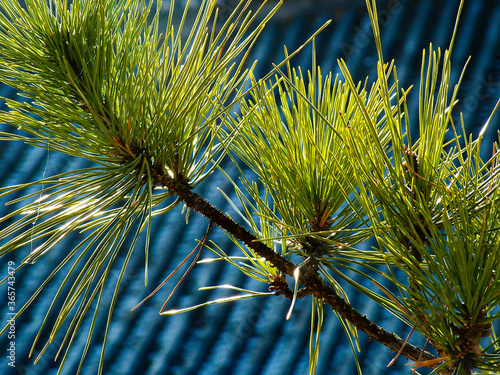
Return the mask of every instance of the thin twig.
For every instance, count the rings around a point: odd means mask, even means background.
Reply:
[[[356,328],[395,352],[401,351],[402,355],[408,358],[421,363],[428,363],[428,368],[435,368],[439,366],[441,361],[436,362],[439,358],[417,347],[405,342],[394,334],[383,329],[356,310],[348,303],[334,292],[315,272],[304,270],[301,274],[299,280],[315,297],[320,299],[356,327]],[[245,244],[257,254],[272,264],[282,272],[292,277],[297,265],[284,258],[260,241],[252,234],[197,194],[192,191],[190,187],[173,179],[164,173],[161,178],[161,184],[182,199],[187,206],[201,214]],[[452,375],[452,369],[446,368],[440,370],[441,374]]]
[[[164,309],[167,304],[177,289],[191,270],[198,260],[202,250],[208,238],[208,235],[212,227],[212,222],[211,220],[205,234],[201,240],[198,244],[184,259],[167,277],[164,281],[157,286],[153,291],[139,303],[130,310],[132,311],[136,309],[149,299],[161,289],[179,269],[196,251],[196,255],[194,259],[191,263],[189,267],[185,272],[182,277],[177,283],[164,304],[163,305],[160,310],[160,315]]]

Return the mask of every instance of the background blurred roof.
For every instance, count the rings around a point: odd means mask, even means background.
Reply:
[[[137,251],[129,266],[126,279],[122,283],[122,294],[116,306],[104,364],[104,374],[130,375],[191,374],[195,375],[224,374],[286,375],[307,373],[310,318],[310,300],[298,301],[290,321],[284,320],[290,302],[282,298],[247,300],[232,304],[218,305],[173,317],[161,317],[157,313],[171,289],[164,288],[140,308],[132,312],[131,308],[142,299],[169,274],[203,235],[207,221],[191,213],[190,225],[185,225],[185,216],[172,214],[154,219],[149,286],[144,288],[143,255]],[[340,73],[336,63],[337,58],[345,58],[355,80],[362,80],[368,75],[374,78],[376,57],[369,20],[363,1],[327,1],[285,0],[284,6],[264,31],[249,60],[259,59],[256,75],[261,76],[283,58],[283,45],[291,52],[331,17],[334,21],[317,39],[318,61],[324,72]],[[451,81],[456,82],[468,57],[472,55],[459,96],[467,130],[477,135],[500,96],[500,1],[468,0],[465,4],[454,51],[454,74]],[[419,1],[390,0],[378,2],[385,59],[395,59],[401,86],[418,85],[422,52],[431,43],[444,49],[448,45],[460,1],[423,0]],[[8,369],[6,360],[7,336],[0,337],[1,358],[0,365],[2,374],[56,374],[58,365],[53,359],[63,338],[58,335],[36,366],[33,362],[42,346],[37,348],[31,360],[27,357],[33,340],[57,290],[57,283],[65,275],[60,275],[46,289],[33,306],[16,321],[16,369]],[[0,144],[0,180],[2,186],[26,182],[63,171],[87,166],[85,161],[11,142]],[[218,297],[221,292],[199,292],[199,286],[231,284],[250,289],[261,288],[227,265],[220,263],[216,265],[198,265],[170,301],[170,307],[185,307]],[[356,374],[350,347],[333,313],[327,312],[322,337],[318,374]],[[76,234],[35,264],[24,268],[16,274],[17,306],[28,299],[78,239]],[[388,349],[360,334],[361,351],[359,359],[366,374],[410,374],[402,357],[390,368],[386,368],[393,355]],[[351,292],[351,304],[378,324],[404,337],[409,330],[359,293]],[[217,190],[217,186],[236,200],[230,185],[219,173],[198,188],[198,192],[225,211],[233,212]],[[70,353],[63,374],[75,374],[91,320],[89,314]],[[95,334],[81,374],[95,374],[100,355],[102,336]],[[230,253],[234,247],[222,232],[214,231],[210,238]],[[498,113],[486,135],[485,145],[495,142],[500,124]],[[308,69],[311,59],[309,48],[294,60],[294,64]],[[7,273],[7,259],[19,263],[30,249],[26,249],[1,262]],[[98,316],[95,333],[102,332],[106,319],[105,311]],[[220,0],[220,6],[228,12],[237,0]],[[415,91],[408,107],[412,115],[418,111]],[[0,95],[10,97],[16,94],[3,85]],[[0,301],[6,301],[6,285],[0,288]],[[235,178],[238,172],[227,163],[227,170]],[[4,215],[14,208],[1,206],[0,215]],[[108,304],[113,288],[107,288]],[[5,317],[7,303],[0,305]],[[193,13],[198,2],[192,1]],[[184,1],[177,1],[180,10]],[[122,265],[118,259],[116,270]]]

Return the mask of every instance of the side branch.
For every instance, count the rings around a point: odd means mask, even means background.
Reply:
[[[352,323],[357,329],[367,334],[370,338],[374,339],[389,348],[394,352],[398,352],[408,358],[418,362],[429,362],[428,368],[437,368],[440,364],[438,358],[427,352],[423,351],[419,348],[410,344],[406,343],[394,334],[387,331],[380,327],[356,310],[348,303],[334,292],[314,271],[302,270],[299,280],[307,290],[322,300],[345,319]],[[160,183],[185,202],[187,206],[204,216],[245,244],[257,254],[271,263],[282,272],[292,277],[296,268],[295,264],[279,255],[263,243],[258,241],[256,237],[193,191],[186,185],[178,182],[163,174]],[[449,368],[441,370],[441,374],[453,374]]]

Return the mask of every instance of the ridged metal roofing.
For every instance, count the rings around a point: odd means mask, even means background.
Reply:
[[[299,301],[290,320],[284,320],[290,303],[283,298],[253,299],[231,304],[217,305],[172,317],[159,316],[158,312],[170,290],[166,287],[133,313],[130,309],[142,299],[171,272],[204,233],[208,221],[191,213],[189,226],[178,209],[177,213],[156,218],[154,222],[148,287],[144,288],[143,254],[138,250],[130,263],[115,310],[104,362],[104,374],[195,375],[223,374],[228,375],[283,375],[308,373],[308,345],[310,325],[310,300]],[[262,76],[270,69],[272,63],[282,61],[284,44],[291,52],[328,19],[333,18],[332,24],[317,38],[318,62],[324,71],[339,73],[337,58],[345,58],[355,80],[363,80],[367,75],[374,76],[376,55],[367,13],[361,2],[333,1],[291,1],[286,1],[281,16],[270,22],[252,52],[250,60],[259,59],[256,76]],[[472,55],[459,96],[467,129],[476,136],[500,96],[500,2],[488,0],[468,0],[465,5],[454,50],[454,73],[452,80],[456,82],[467,58]],[[409,107],[410,114],[418,111],[417,94],[422,52],[431,43],[446,49],[451,35],[459,2],[430,0],[414,1],[392,0],[379,3],[379,10],[385,59],[395,59],[401,86],[416,85]],[[32,363],[45,341],[41,340],[31,359],[27,358],[33,340],[65,272],[65,268],[16,322],[16,369],[8,368],[6,358],[7,336],[0,337],[0,374],[56,374],[58,366],[53,360],[63,336],[58,336],[36,365]],[[88,162],[16,143],[0,143],[0,175],[1,187],[26,182],[63,171],[84,167]],[[248,280],[238,271],[222,263],[196,266],[169,303],[171,307],[185,307],[221,296],[221,292],[200,292],[197,288],[208,285],[231,284],[250,289],[263,287]],[[317,374],[356,374],[349,345],[335,315],[328,311],[321,338],[321,351]],[[25,267],[16,274],[17,305],[21,306],[36,290],[56,264],[62,260],[78,239],[75,234],[32,266]],[[388,349],[360,334],[361,351],[358,355],[364,372],[371,375],[411,373],[402,357],[390,368],[386,368],[393,355]],[[350,300],[354,307],[385,328],[404,336],[409,330],[370,300],[353,291]],[[113,290],[110,283],[102,313],[98,316],[94,337],[81,374],[95,374],[99,360],[108,304]],[[230,184],[218,173],[196,190],[223,211],[233,212],[216,188],[221,189],[236,200]],[[91,320],[89,314],[80,330],[62,373],[75,374]],[[221,231],[213,231],[210,238],[230,253],[234,247]],[[7,272],[7,261],[11,260],[18,264],[31,249],[27,248],[1,260],[2,276]],[[485,144],[493,142],[500,127],[500,114],[497,114],[486,136]],[[293,61],[306,69],[310,66],[310,48]],[[0,88],[0,96],[12,97],[16,94],[6,86]],[[116,280],[122,261],[117,258],[115,270],[110,281]],[[237,170],[227,162],[226,169],[232,177],[237,177]],[[14,208],[1,205],[0,212],[2,216]],[[6,287],[2,285],[0,301],[6,301]],[[0,310],[5,317],[7,302],[2,303]],[[220,1],[221,6],[230,6],[234,1]],[[11,130],[1,124],[1,131]]]

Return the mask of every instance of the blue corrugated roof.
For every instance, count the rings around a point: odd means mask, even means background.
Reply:
[[[154,219],[148,288],[144,288],[143,255],[139,250],[133,257],[122,285],[122,294],[116,306],[105,357],[104,374],[145,374],[149,375],[182,374],[242,374],[283,375],[307,373],[310,320],[310,300],[299,301],[290,320],[284,320],[290,302],[283,298],[248,300],[232,304],[218,305],[171,317],[158,316],[158,312],[170,290],[166,287],[136,311],[129,311],[170,273],[205,232],[208,221],[191,213],[189,226],[179,211]],[[259,59],[256,75],[261,76],[283,57],[283,45],[292,51],[331,16],[335,21],[317,38],[318,62],[324,71],[340,72],[335,62],[339,58],[345,58],[354,78],[361,80],[368,74],[374,76],[376,56],[366,9],[341,0],[336,7],[334,1],[318,3],[286,2],[283,15],[270,22],[250,56],[250,60]],[[477,134],[500,96],[500,2],[485,0],[467,0],[454,49],[455,82],[468,56],[472,56],[459,97],[468,130]],[[459,2],[429,0],[415,1],[391,0],[379,4],[385,59],[396,59],[399,77],[404,86],[418,83],[422,50],[431,42],[444,48],[448,45]],[[46,289],[33,305],[16,322],[16,369],[8,369],[3,349],[0,364],[2,374],[56,374],[58,366],[53,360],[62,337],[58,335],[38,364],[27,358],[30,347],[61,280],[65,276],[63,271]],[[0,177],[2,186],[30,181],[63,171],[86,166],[88,162],[20,144],[22,143],[0,143]],[[198,287],[228,283],[250,289],[261,288],[224,263],[196,266],[169,303],[173,307],[184,307],[220,296],[218,291],[199,292]],[[328,312],[323,332],[318,374],[356,374],[349,345],[333,313]],[[33,294],[51,270],[75,244],[79,236],[73,235],[35,264],[25,267],[16,274],[17,302],[19,306]],[[392,368],[385,368],[393,355],[388,349],[360,334],[361,352],[358,357],[366,374],[393,374],[410,373],[402,357]],[[351,298],[353,306],[381,325],[404,336],[409,330],[371,301],[354,291]],[[114,286],[110,283],[94,336],[82,373],[95,374],[98,365],[107,307]],[[198,192],[223,210],[232,213],[231,208],[215,188],[220,187],[235,200],[231,186],[222,175],[215,175],[198,188]],[[88,315],[70,353],[63,374],[73,374],[77,369],[91,319]],[[213,231],[210,238],[230,253],[234,246],[220,231]],[[493,142],[500,127],[499,114],[486,135],[485,144]],[[7,272],[6,260],[12,260],[19,264],[30,248],[11,254],[2,264]],[[295,59],[294,64],[308,67],[311,59],[307,51]],[[418,109],[415,92],[408,108],[415,114]],[[0,95],[11,97],[16,93],[3,85]],[[116,280],[121,263],[119,258],[110,281]],[[227,169],[234,178],[238,175],[236,169],[227,164]],[[7,348],[7,337],[1,336],[0,348]],[[13,209],[1,205],[0,216]],[[6,302],[0,310],[6,314]],[[6,294],[2,286],[2,301]],[[174,285],[180,275],[169,284]],[[227,0],[220,5],[232,3]]]

